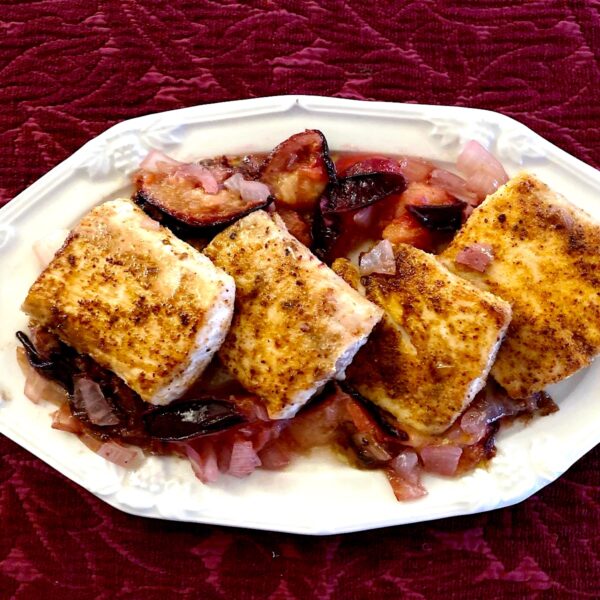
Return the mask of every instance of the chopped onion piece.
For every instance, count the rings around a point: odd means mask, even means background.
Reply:
[[[34,403],[38,404],[42,401],[45,400],[57,405],[62,404],[66,398],[66,392],[60,385],[53,381],[47,379],[42,376],[33,369],[30,374],[26,379],[24,390],[25,396]]]
[[[232,449],[228,473],[233,476],[242,478],[252,473],[255,469],[261,465],[260,459],[254,449],[251,441],[241,440],[236,440]]]
[[[78,377],[74,383],[74,402],[78,405],[84,408],[91,423],[101,426],[115,425],[119,423],[119,419],[106,399],[99,385],[93,380],[83,377]]]
[[[262,182],[245,180],[240,173],[236,173],[224,181],[223,185],[230,191],[236,191],[239,193],[243,200],[251,202],[254,201],[266,201],[270,194],[270,190],[268,186]]]
[[[436,169],[431,173],[430,184],[441,188],[454,197],[471,205],[476,206],[480,203],[477,194],[468,188],[466,180],[444,169]]]
[[[109,441],[101,444],[97,451],[98,455],[107,460],[122,467],[129,469],[135,469],[140,465],[144,457],[144,453],[140,448],[133,446],[126,446],[113,441]]]
[[[171,170],[174,167],[178,167],[186,164],[176,160],[157,150],[152,149],[145,158],[140,165],[141,168],[152,172],[163,172]]]
[[[178,161],[157,150],[151,150],[140,165],[141,169],[155,173],[165,173],[177,177],[186,177],[195,179],[200,183],[207,194],[217,194],[220,188],[217,179],[211,170],[205,166],[194,163],[186,163]]]
[[[268,445],[260,451],[259,456],[262,468],[269,470],[279,470],[285,467],[290,463],[292,456],[291,450],[287,446],[277,440],[276,442]]]
[[[196,450],[190,445],[186,445],[186,454],[191,463],[192,469],[196,477],[205,484],[215,482],[219,476],[219,467],[217,461],[217,456],[213,447],[209,444],[204,444],[200,452]]]
[[[388,240],[382,240],[368,252],[362,255],[359,261],[360,275],[365,276],[374,273],[392,275],[396,273],[396,265],[392,243]]]
[[[202,187],[207,194],[217,194],[219,191],[219,184],[214,174],[207,167],[193,163],[188,163],[176,169],[175,174],[193,178],[199,181]]]
[[[413,500],[425,496],[427,492],[420,482],[420,474],[421,470],[417,455],[413,450],[404,450],[391,461],[389,466],[386,470],[386,474],[391,485],[397,500],[402,501]]]
[[[496,174],[482,170],[467,178],[467,187],[475,193],[481,200],[485,199],[488,195],[492,194],[499,188],[501,184]]]
[[[471,442],[476,443],[484,437],[488,428],[488,418],[486,410],[479,410],[475,408],[471,408],[464,413],[460,421],[460,428],[471,437]]]
[[[69,404],[68,402],[64,402],[62,406],[53,414],[52,428],[71,433],[78,434],[82,432],[82,424],[77,418],[72,415]]]
[[[375,216],[375,205],[371,205],[356,211],[352,218],[354,223],[360,227],[366,228],[370,227],[373,223]]]
[[[433,164],[419,157],[405,156],[400,159],[401,171],[408,183],[417,182],[424,182],[430,174],[435,168]]]
[[[464,248],[458,252],[455,260],[456,264],[460,264],[482,273],[488,268],[494,257],[493,250],[491,246],[487,244],[474,243]]]
[[[479,199],[484,199],[487,195],[492,193],[498,189],[498,187],[508,181],[508,175],[499,161],[479,143],[473,140],[467,143],[457,159],[457,169],[466,176],[468,189],[476,193]]]
[[[24,349],[20,346],[17,350],[17,361],[25,377],[24,395],[35,404],[38,404],[44,400],[48,401],[58,406],[62,405],[67,398],[66,392],[57,382],[47,379],[37,372],[30,364],[28,360]]]
[[[430,472],[446,476],[451,476],[455,474],[462,452],[462,448],[450,445],[443,445],[439,446],[427,446],[421,449],[420,455],[426,470]]]
[[[418,457],[415,451],[409,450],[405,450],[399,454],[391,461],[390,466],[400,475],[404,477],[408,480],[412,480],[418,465]]]

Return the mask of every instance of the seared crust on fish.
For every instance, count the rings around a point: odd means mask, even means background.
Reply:
[[[180,396],[205,368],[225,337],[233,312],[235,285],[231,277],[213,265],[209,259],[162,227],[128,200],[115,200],[100,205],[87,214],[71,233],[63,246],[30,289],[23,307],[34,323],[46,327],[82,354],[87,354],[119,376],[146,401],[156,404],[164,404]]]
[[[271,418],[286,418],[291,416],[330,379],[340,375],[381,317],[382,311],[355,291],[292,236],[282,223],[276,223],[265,211],[257,211],[243,218],[216,236],[203,252],[235,279],[237,289],[234,315],[230,331],[218,354],[230,373],[249,390],[263,398]]]
[[[384,309],[384,316],[347,370],[347,381],[363,396],[395,417],[399,423],[429,434],[445,432],[465,409],[483,386],[509,322],[511,313],[509,304],[487,292],[483,292],[445,269],[434,256],[408,245],[400,244],[394,247],[396,275],[372,274],[361,279],[367,298]],[[356,282],[355,269],[346,259],[340,259],[333,264],[334,270],[352,282]]]
[[[473,213],[463,228],[440,257],[445,266],[478,287],[496,294],[512,305],[513,318],[492,370],[493,377],[515,398],[523,398],[561,380],[589,363],[600,351],[600,225],[529,173],[521,173],[484,201]],[[486,244],[491,247],[494,257],[483,274],[456,263],[457,253],[475,243]]]

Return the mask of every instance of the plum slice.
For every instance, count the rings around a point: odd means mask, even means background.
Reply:
[[[151,206],[170,218],[166,218],[167,225],[171,219],[188,228],[208,227],[227,224],[255,210],[266,207],[272,200],[268,187],[260,182],[246,180],[232,169],[221,166],[181,163],[153,150],[133,177],[136,188],[134,200],[153,216],[157,216],[156,211],[147,210]],[[235,178],[234,185],[228,185]]]
[[[326,202],[321,204],[321,210],[326,214],[339,214],[364,208],[381,200],[394,193],[401,193],[405,187],[404,177],[400,173],[384,172],[370,172],[357,174],[343,178],[329,188]]]
[[[183,401],[164,406],[150,412],[143,417],[146,430],[150,436],[165,441],[181,441],[223,430],[246,421],[233,402],[207,397],[199,399]]]
[[[350,214],[376,203],[393,194],[401,193],[406,187],[405,179],[401,174],[390,170],[385,172],[362,172],[342,178],[329,186],[320,199],[313,224],[312,232],[314,241],[313,251],[323,260],[327,261],[331,251],[339,237],[344,234],[341,217],[345,214]]]
[[[447,204],[433,205],[435,204],[427,205],[407,204],[406,209],[411,214],[426,228],[437,231],[457,231],[461,227],[464,208],[466,204],[459,199]]]
[[[328,146],[324,135],[319,130],[307,130],[292,136],[277,146],[267,158],[262,168],[261,180],[268,185],[276,199],[276,204],[280,204],[297,211],[307,211],[313,209],[329,183],[335,181],[335,168],[329,154]]]

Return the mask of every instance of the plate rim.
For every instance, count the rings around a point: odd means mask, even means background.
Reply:
[[[526,135],[564,165],[568,166],[576,177],[584,177],[600,191],[600,172],[548,141],[516,119],[495,111],[468,107],[357,100],[309,95],[280,95],[199,105],[143,115],[117,123],[87,142],[16,196],[0,209],[0,232],[37,203],[39,192],[48,193],[48,189],[67,179],[88,152],[97,146],[153,120],[164,120],[171,123],[192,124],[185,116],[202,112],[205,120],[218,115],[224,120],[248,117],[264,114],[273,115],[298,107],[308,112],[334,113],[339,116],[341,109],[345,115],[358,114],[377,117],[388,116],[406,117],[412,112],[419,119],[426,113],[446,119],[453,117],[458,118],[475,114],[486,120],[502,124]],[[119,502],[111,494],[94,491],[64,463],[5,423],[0,417],[0,432],[39,458],[60,473],[115,508],[132,515],[171,520],[311,535],[332,535],[414,523],[485,512],[519,503],[557,479],[565,470],[561,470],[542,480],[536,478],[534,485],[513,498],[487,506],[478,505],[458,512],[451,510],[443,514],[435,514],[397,522],[360,522],[329,528],[292,525],[284,523],[243,523],[239,521],[203,516],[199,519],[182,519],[151,513]],[[597,445],[598,440],[590,434],[577,446],[576,452],[570,454],[566,470]]]

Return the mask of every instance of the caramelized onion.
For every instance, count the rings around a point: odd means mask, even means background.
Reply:
[[[185,163],[176,160],[172,158],[160,151],[153,149],[151,149],[140,165],[141,168],[155,173],[167,171],[171,170],[180,166],[185,165]]]
[[[470,205],[475,206],[479,204],[479,198],[472,190],[468,188],[466,180],[446,170],[437,168],[432,171],[430,178],[430,183],[435,186],[442,188],[449,194],[455,198],[464,202]]]
[[[52,428],[75,434],[80,434],[83,430],[81,422],[73,416],[68,402],[64,402],[57,411],[53,412]]]
[[[220,471],[218,466],[216,453],[213,447],[209,444],[203,444],[200,452],[188,444],[185,447],[186,454],[190,462],[193,471],[196,477],[205,484],[214,482],[218,479]]]
[[[140,448],[133,446],[128,446],[112,441],[101,443],[96,453],[103,458],[119,466],[129,469],[134,469],[139,467],[144,458],[144,453]]]
[[[269,187],[260,181],[247,181],[240,173],[236,173],[224,181],[223,185],[230,190],[238,192],[243,200],[250,202],[265,202],[268,200],[270,193]]]
[[[439,446],[426,446],[420,450],[420,455],[426,470],[430,472],[446,476],[451,476],[455,474],[462,452],[462,448],[451,445],[443,445]]]
[[[488,195],[496,191],[498,187],[508,181],[508,175],[499,161],[477,141],[472,140],[467,143],[457,159],[457,169],[466,176],[467,188],[476,194],[481,201]]]
[[[382,240],[368,252],[361,255],[359,261],[360,275],[365,276],[374,273],[392,275],[396,274],[396,264],[392,244],[387,240]]]
[[[481,273],[485,272],[492,261],[494,256],[492,247],[487,244],[474,243],[464,248],[458,252],[455,261],[457,263],[468,267]]]
[[[112,406],[105,397],[99,384],[89,378],[83,377],[76,377],[74,383],[74,389],[72,401],[77,408],[84,411],[87,418],[92,424],[100,426],[108,426],[119,424],[119,419]]]
[[[228,472],[232,476],[240,478],[245,477],[252,473],[255,469],[261,465],[261,461],[253,447],[252,442],[245,440],[236,440],[232,448]]]

